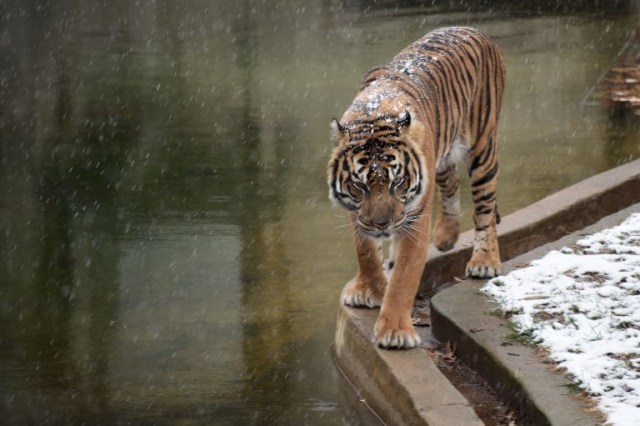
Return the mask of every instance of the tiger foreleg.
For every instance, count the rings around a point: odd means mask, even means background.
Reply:
[[[343,290],[341,297],[342,303],[348,306],[375,308],[381,306],[387,282],[382,265],[381,246],[380,242],[361,234],[355,225],[355,216],[351,215],[351,220],[354,227],[356,250],[358,261],[358,271],[355,278],[351,280]]]
[[[488,278],[500,275],[502,271],[496,227],[497,222],[496,207],[496,190],[498,175],[498,163],[496,157],[497,148],[494,144],[494,136],[490,136],[483,150],[470,158],[470,169],[471,185],[474,208],[474,219],[475,229],[474,246],[471,258],[466,267],[466,274],[471,277],[482,278]]]
[[[392,270],[382,306],[374,328],[376,344],[384,348],[393,348],[400,349],[417,347],[420,343],[420,338],[412,324],[411,313],[415,297],[424,267],[429,239],[429,216],[425,215],[412,224],[411,227],[398,234],[395,238],[396,249],[395,264]]]

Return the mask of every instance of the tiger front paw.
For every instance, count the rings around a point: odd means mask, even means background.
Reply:
[[[375,340],[378,346],[387,349],[408,349],[416,347],[421,343],[420,337],[415,330],[411,322],[410,317],[403,320],[399,318],[389,316],[381,312],[375,326]]]
[[[466,275],[470,277],[483,279],[488,278],[492,278],[502,274],[502,264],[500,261],[498,256],[480,255],[474,255],[470,261],[466,264]]]
[[[341,295],[341,300],[344,305],[352,307],[359,307],[376,308],[381,306],[384,292],[384,286],[386,283],[375,285],[371,284],[367,284],[354,278],[344,288]]]

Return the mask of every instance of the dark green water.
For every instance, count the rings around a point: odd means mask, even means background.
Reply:
[[[640,126],[635,118],[612,122],[600,108],[583,108],[583,99],[638,24],[638,12],[624,5],[604,13],[589,7],[561,13],[549,7],[488,9],[481,2],[460,6],[396,6],[380,1],[372,8],[359,1],[97,1],[0,1],[0,412],[3,424],[329,424],[368,424],[372,422],[346,394],[330,359],[338,294],[356,268],[344,212],[330,208],[324,172],[331,146],[328,138],[328,119],[342,114],[367,69],[385,62],[408,43],[440,25],[474,25],[491,35],[503,49],[507,60],[508,86],[501,124],[500,210],[504,215],[584,178],[640,156]],[[472,220],[467,197],[463,197],[466,225]]]

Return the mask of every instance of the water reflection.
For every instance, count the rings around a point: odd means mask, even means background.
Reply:
[[[583,110],[580,101],[633,27],[634,15],[581,16],[508,14],[490,15],[481,3],[465,3],[465,8],[409,2],[372,9],[360,2],[319,1],[245,2],[144,2],[112,1],[83,5],[72,2],[0,2],[0,378],[0,409],[11,423],[214,422],[218,424],[319,424],[371,422],[361,411],[353,411],[342,394],[329,355],[337,293],[354,268],[350,235],[342,227],[347,218],[328,204],[324,179],[329,149],[327,121],[347,106],[363,73],[433,27],[455,23],[480,26],[504,47],[509,67],[509,85],[503,118],[501,210],[506,214],[579,179],[639,156],[637,119],[613,123],[598,109]]]

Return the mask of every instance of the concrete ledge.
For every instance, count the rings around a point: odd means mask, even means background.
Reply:
[[[372,331],[378,311],[340,306],[336,333],[335,360],[349,380],[384,421],[392,424],[453,425],[482,424],[462,395],[457,392],[423,350],[387,351],[378,349],[372,341]],[[499,228],[501,255],[504,262],[594,223],[604,217],[640,201],[640,159],[585,180],[504,218]],[[432,294],[441,286],[463,275],[465,266],[470,256],[474,233],[470,231],[462,234],[456,247],[448,253],[440,253],[432,246],[425,266],[420,289],[422,294]],[[484,377],[491,378],[498,374],[494,367],[499,362],[491,361],[492,354],[476,356],[477,346],[465,349],[463,343],[456,353]],[[433,325],[439,324],[435,334],[445,341],[455,337],[462,342],[464,336],[474,334],[466,323],[456,328],[456,320],[441,309]],[[507,355],[517,363],[506,367],[506,376],[519,376],[524,364],[539,365],[541,360],[525,351],[521,353],[507,350],[517,355]],[[554,401],[533,400],[528,389],[521,389],[514,401],[518,401],[527,416],[537,410],[526,408],[544,406]],[[486,323],[472,325],[474,329],[483,328],[488,336],[503,342],[503,329],[496,319],[489,316]],[[455,286],[470,292],[465,299],[454,299],[455,305],[468,306],[481,303],[474,289]],[[419,331],[424,342],[432,341],[431,330],[423,327]],[[562,387],[567,383],[542,380],[543,388]],[[514,387],[504,386],[500,389],[503,393],[514,392]],[[577,424],[591,424],[589,420],[575,417]],[[534,418],[549,418],[548,414],[539,416]],[[454,324],[448,329],[445,323]]]
[[[406,424],[433,425],[479,426],[483,424],[477,416],[467,400],[453,387],[423,350],[397,351],[380,350],[372,341],[372,331],[379,310],[357,309],[341,306],[338,315],[334,358],[339,367],[367,403],[385,423],[397,425]],[[432,338],[422,333],[421,338],[425,341]],[[425,332],[424,328],[418,330]]]
[[[560,373],[551,371],[535,348],[510,341],[507,336],[507,320],[490,313],[497,306],[478,291],[486,283],[481,280],[467,280],[439,292],[431,301],[432,330],[435,337],[443,341],[449,341],[455,344],[457,357],[479,374],[508,404],[518,412],[520,421],[524,424],[566,426],[599,424],[601,420],[598,415],[590,411],[583,400],[576,398],[570,391],[571,382]],[[640,211],[639,203],[607,217],[592,225],[513,259],[505,264],[505,273],[531,261],[542,257],[549,251],[572,245],[586,233],[592,233],[617,225],[634,212]]]

